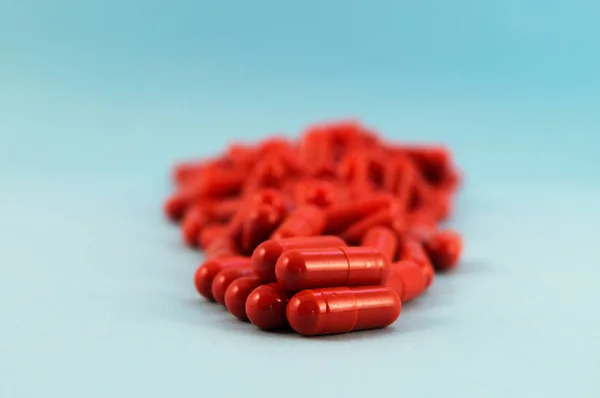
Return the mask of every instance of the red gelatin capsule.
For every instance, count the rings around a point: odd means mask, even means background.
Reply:
[[[310,180],[295,184],[292,190],[296,204],[300,205],[309,204],[324,208],[336,204],[340,201],[339,195],[334,185],[330,182],[322,180]]]
[[[275,269],[277,261],[284,251],[296,249],[313,248],[325,248],[346,246],[346,243],[338,237],[334,236],[317,236],[313,237],[300,237],[281,239],[276,239],[268,240],[260,244],[254,251],[252,255],[252,264],[255,272],[265,283],[276,281]]]
[[[241,238],[241,249],[243,253],[251,254],[257,245],[269,238],[269,237],[282,221],[282,215],[276,208],[271,205],[265,204],[261,204],[249,212],[242,225]]]
[[[227,289],[232,282],[242,277],[249,276],[253,274],[253,268],[249,265],[244,265],[244,266],[229,268],[224,269],[217,274],[214,278],[212,284],[211,292],[213,297],[215,301],[221,304],[225,304],[225,294]]]
[[[388,279],[384,285],[394,290],[399,296],[402,302],[407,302],[417,297],[427,289],[427,280],[421,266],[414,261],[410,260],[402,260],[391,265],[391,271]]]
[[[387,227],[377,226],[370,229],[365,235],[362,241],[362,246],[372,247],[378,250],[387,257],[390,261],[394,260],[398,245],[398,240],[394,231]]]
[[[248,297],[252,291],[262,284],[259,278],[255,276],[245,276],[235,280],[230,284],[225,293],[225,306],[232,315],[243,321],[248,321],[245,308],[246,308],[246,302]]]
[[[425,241],[425,248],[430,257],[433,264],[436,270],[445,271],[455,267],[459,261],[462,250],[462,240],[460,235],[454,231],[448,230],[434,233],[430,238]]]
[[[275,269],[277,280],[286,290],[296,292],[306,289],[342,286],[353,286],[382,285],[386,280],[390,271],[390,262],[385,256],[375,249],[368,247],[342,247],[338,248],[299,249],[285,251],[278,260]]]
[[[192,247],[196,247],[198,244],[198,237],[204,227],[207,223],[207,219],[206,215],[199,204],[191,207],[185,214],[182,221],[181,226],[181,230],[183,239],[185,243]]]
[[[386,208],[376,212],[360,220],[353,224],[340,235],[348,244],[358,244],[367,232],[370,229],[377,226],[388,227],[392,227],[396,221],[400,222],[401,218],[399,213],[390,208]]]
[[[215,259],[215,258],[236,256],[239,255],[239,251],[234,241],[228,235],[224,235],[215,237],[208,245],[205,249],[204,254],[206,260]]]
[[[350,204],[331,207],[326,210],[326,214],[327,224],[324,232],[327,234],[336,234],[342,232],[352,224],[372,213],[386,208],[390,208],[394,200],[393,196],[386,194],[377,194]]]
[[[429,257],[422,243],[416,239],[409,236],[404,236],[399,241],[399,256],[400,260],[410,260],[415,262],[421,267],[426,279],[426,287],[430,286],[434,277],[434,270]]]
[[[206,248],[210,245],[212,241],[228,235],[228,229],[227,225],[221,224],[210,224],[203,228],[198,236],[198,245],[202,248]]]
[[[286,313],[290,325],[297,333],[307,336],[345,333],[351,331],[386,327],[394,322],[401,313],[401,302],[396,292],[389,288],[382,286],[362,286],[360,287],[337,287],[308,290],[303,291],[293,296],[288,305]]]
[[[286,308],[291,295],[277,283],[270,283],[258,287],[251,292],[246,301],[246,314],[252,324],[263,330],[270,330],[282,328],[288,326],[286,315]]]
[[[216,275],[221,271],[227,268],[247,266],[250,266],[251,262],[250,258],[239,256],[233,257],[226,257],[205,261],[196,271],[194,278],[195,287],[200,294],[209,300],[214,300],[212,293],[212,283]]]
[[[294,210],[272,234],[271,239],[277,239],[294,237],[319,235],[325,227],[325,214],[321,209],[315,206],[305,205]]]

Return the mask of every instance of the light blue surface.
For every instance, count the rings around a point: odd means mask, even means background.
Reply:
[[[43,397],[327,397],[600,397],[600,347],[598,226],[600,222],[600,6],[594,1],[423,1],[213,1],[3,1],[0,5],[0,294],[0,398]],[[406,306],[397,324],[385,330],[314,339],[262,333],[197,298],[190,279],[201,255],[183,248],[177,230],[162,219],[159,206],[169,191],[168,168],[175,159],[218,152],[231,138],[253,140],[272,132],[297,133],[307,122],[351,116],[360,117],[394,139],[443,142],[451,146],[466,176],[453,225],[464,233],[467,245],[461,270],[438,278],[427,295]]]

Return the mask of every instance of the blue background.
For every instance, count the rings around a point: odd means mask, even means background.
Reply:
[[[600,396],[600,319],[598,312],[600,266],[597,227],[600,223],[600,5],[594,1],[352,1],[156,1],[152,0],[52,1],[3,0],[0,9],[0,397],[212,396],[365,397],[378,395],[414,397]],[[389,329],[314,339],[260,332],[197,298],[190,279],[202,256],[183,248],[178,231],[163,219],[159,207],[171,188],[168,179],[169,166],[177,159],[216,153],[231,139],[255,140],[275,131],[296,134],[309,122],[355,116],[380,129],[390,139],[445,143],[452,147],[466,178],[452,225],[463,232],[467,243],[461,270],[438,278],[427,295],[405,306],[399,321]]]

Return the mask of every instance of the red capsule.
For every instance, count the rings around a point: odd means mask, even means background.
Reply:
[[[328,131],[320,126],[315,126],[308,129],[303,135],[301,139],[298,151],[300,161],[306,168],[309,174],[315,176],[322,176],[331,174],[333,172],[332,157],[333,142]]]
[[[394,261],[398,245],[398,239],[394,231],[389,228],[378,226],[368,229],[370,230],[364,235],[361,246],[372,247],[378,250],[387,257],[390,261]]]
[[[368,247],[338,247],[340,248],[298,249],[285,251],[278,260],[275,269],[277,280],[287,291],[297,292],[305,289],[343,286],[379,285],[385,283],[390,271],[390,262],[385,256],[375,249]]]
[[[418,264],[421,268],[426,280],[426,287],[430,286],[434,277],[434,270],[429,257],[421,241],[420,241],[407,235],[399,239],[399,256],[400,260],[411,260]]]
[[[271,239],[292,238],[290,237],[312,236],[319,235],[325,227],[325,214],[321,209],[315,206],[305,205],[298,208],[291,212],[278,228],[271,234]]]
[[[446,148],[437,146],[408,146],[405,149],[418,166],[424,176],[427,180],[435,185],[440,184],[446,181],[452,173],[451,157],[450,153]]]
[[[269,283],[258,287],[251,292],[247,299],[245,308],[247,316],[252,324],[263,330],[270,330],[283,328],[288,326],[286,315],[286,308],[291,295],[277,283]]]
[[[253,275],[253,270],[251,266],[247,264],[247,265],[232,267],[224,269],[217,274],[216,275],[213,280],[211,289],[212,295],[215,301],[221,304],[225,304],[225,292],[232,282],[242,277]]]
[[[225,306],[232,315],[243,321],[248,321],[245,308],[246,308],[246,302],[248,297],[252,291],[263,283],[255,276],[245,276],[235,280],[230,284],[225,293]]]
[[[331,182],[322,180],[314,179],[316,180],[309,180],[294,184],[291,190],[294,195],[295,203],[299,205],[309,204],[324,208],[334,205],[339,203],[341,199],[339,193],[336,188]]]
[[[393,290],[383,286],[363,286],[361,287],[337,287],[308,290],[303,291],[293,296],[288,305],[286,313],[290,326],[298,333],[306,336],[345,333],[350,331],[385,327],[395,322],[401,311],[401,302],[397,294]]]
[[[184,183],[191,178],[205,170],[207,166],[205,161],[188,161],[186,162],[180,163],[174,166],[172,174],[172,179],[175,183],[179,185]]]
[[[212,293],[212,283],[216,275],[221,271],[227,268],[247,266],[251,264],[250,258],[246,257],[237,256],[235,257],[226,257],[205,261],[196,271],[194,278],[195,287],[200,294],[209,300],[214,300]]]
[[[344,240],[350,244],[358,244],[363,238],[366,233],[372,228],[377,226],[388,227],[392,227],[396,224],[399,226],[403,225],[401,214],[396,210],[389,208],[385,208],[374,213],[360,220],[353,224],[343,232],[340,235]]]
[[[240,255],[239,250],[236,245],[232,238],[227,235],[221,235],[223,236],[218,236],[211,240],[205,249],[204,254],[206,260],[209,260],[221,257],[230,257]]]
[[[391,271],[388,279],[384,285],[394,290],[399,296],[402,302],[407,302],[421,295],[427,288],[427,280],[421,266],[414,261],[410,260],[402,260],[391,265]]]
[[[374,212],[391,207],[395,199],[389,194],[377,194],[355,202],[344,205],[336,206],[326,209],[326,215],[327,223],[324,234],[336,234],[341,232],[357,221],[360,220]]]
[[[451,269],[457,265],[462,251],[462,240],[460,235],[454,231],[448,230],[434,233],[430,238],[425,241],[425,248],[430,257],[433,264],[436,270],[445,271]]]
[[[228,235],[228,229],[227,225],[221,224],[209,224],[202,229],[198,236],[198,245],[202,248],[206,248],[210,245],[212,241]]]
[[[281,239],[274,239],[266,241],[257,246],[252,255],[252,264],[256,274],[266,283],[276,281],[275,268],[277,261],[284,251],[296,249],[313,248],[338,247],[346,246],[345,242],[337,236],[316,236],[314,237],[300,237]]]
[[[249,211],[242,225],[241,238],[241,251],[246,254],[251,254],[257,245],[269,238],[269,237],[282,221],[282,214],[275,208],[271,205],[266,204],[262,204]]]
[[[182,236],[185,243],[192,247],[196,247],[198,244],[198,237],[202,230],[207,224],[208,220],[204,211],[203,210],[201,205],[197,205],[191,207],[184,215],[181,225]]]

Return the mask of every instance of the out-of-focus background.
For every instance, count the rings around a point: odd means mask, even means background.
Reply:
[[[282,395],[289,397],[361,396],[462,397],[600,396],[600,318],[597,314],[599,266],[596,228],[600,221],[600,5],[593,1],[466,1],[331,0],[275,1],[4,0],[0,4],[0,197],[0,397],[104,397],[209,395],[215,397]],[[461,270],[439,278],[427,295],[406,306],[397,324],[386,330],[315,339],[261,333],[197,298],[190,279],[202,256],[183,247],[177,229],[162,219],[160,204],[169,191],[168,169],[175,160],[215,153],[232,140],[257,140],[269,133],[297,134],[308,123],[357,116],[390,139],[445,143],[452,148],[466,179],[451,226],[463,231],[467,246]]]

